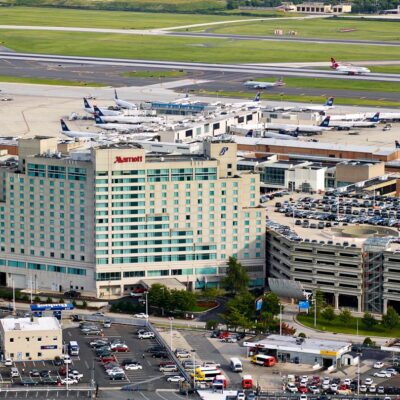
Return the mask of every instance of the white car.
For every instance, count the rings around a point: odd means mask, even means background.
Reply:
[[[378,369],[382,368],[384,365],[384,363],[380,361],[378,361],[374,363],[373,368]]]
[[[147,319],[150,317],[147,314],[143,313],[137,313],[139,314],[134,314],[134,318]]]
[[[236,399],[239,400],[245,400],[246,398],[246,396],[244,392],[242,391],[238,391],[237,394]]]
[[[397,371],[393,368],[387,368],[386,371],[392,375],[397,375]]]
[[[12,362],[11,358],[6,358],[4,362],[4,365],[7,366],[12,366],[13,364],[13,360]]]
[[[185,378],[181,376],[171,376],[167,378],[167,381],[170,382],[181,382],[185,381]]]
[[[295,384],[291,383],[288,383],[287,386],[287,390],[292,393],[297,393],[298,391],[298,389]]]
[[[119,367],[116,367],[106,371],[107,375],[110,376],[117,375],[122,373],[122,374],[124,373],[123,369]]]
[[[360,393],[366,393],[367,391],[367,386],[365,385],[360,385],[359,389]]]
[[[78,381],[83,378],[83,374],[81,373],[77,370],[72,370],[69,374],[69,376],[78,380]]]
[[[338,388],[337,384],[331,384],[330,389],[331,390],[335,392],[337,392]]]
[[[380,370],[382,371],[378,371],[373,374],[374,377],[385,378],[389,378],[393,375],[391,373],[384,370]]]
[[[155,337],[154,333],[152,332],[143,332],[138,335],[138,338],[142,340],[143,339],[150,339]]]
[[[69,355],[65,355],[63,356],[64,364],[71,364],[72,361],[70,356]]]
[[[372,393],[376,393],[376,387],[375,385],[371,385],[368,389],[369,392]]]
[[[330,383],[330,379],[328,377],[324,377],[322,381],[322,384],[325,385],[329,385]]]
[[[105,317],[105,314],[102,312],[97,312],[93,314],[92,315],[92,316],[101,317]]]
[[[66,378],[61,380],[61,384],[66,385],[66,384],[70,385],[73,384],[77,384],[78,382],[78,380],[74,378],[70,377]]]
[[[371,378],[366,378],[364,382],[366,386],[367,385],[372,385],[373,383],[373,379]]]
[[[308,387],[309,392],[313,394],[318,394],[320,393],[320,389],[316,386],[312,385]]]
[[[139,364],[129,364],[125,366],[125,370],[141,370],[143,369],[141,365]]]
[[[345,378],[343,384],[349,386],[351,383],[351,379],[350,378],[346,378],[346,380]]]

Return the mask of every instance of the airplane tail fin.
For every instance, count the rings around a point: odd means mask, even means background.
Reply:
[[[253,130],[251,129],[246,133],[245,137],[252,137],[253,135]]]
[[[87,99],[84,97],[83,100],[84,104],[84,108],[91,109],[91,107]]]
[[[322,127],[328,127],[329,125],[330,120],[330,116],[326,116],[324,120],[323,120],[319,126]]]
[[[62,132],[66,132],[70,131],[70,130],[63,119],[60,119],[61,127]]]
[[[100,115],[96,114],[95,115],[95,120],[96,124],[104,124],[104,122]]]
[[[400,142],[397,140],[395,140],[395,145],[396,149],[400,149]]]
[[[94,105],[94,108],[93,106],[95,114],[101,117],[104,116],[104,115],[101,110],[96,106],[98,105]]]
[[[293,132],[292,136],[297,138],[299,135],[299,129],[298,126],[294,132]]]
[[[371,119],[370,117],[370,122],[379,122],[380,118],[378,117],[380,117],[380,113],[378,111]]]
[[[334,101],[334,97],[329,97],[326,102],[325,105],[330,107],[333,106]]]
[[[260,100],[261,94],[262,93],[258,92],[255,97],[254,100],[254,102],[259,102]]]
[[[118,90],[114,89],[114,99],[117,100],[118,98],[117,91]]]
[[[331,57],[331,68],[333,69],[337,69],[338,65],[338,64],[335,59]]]

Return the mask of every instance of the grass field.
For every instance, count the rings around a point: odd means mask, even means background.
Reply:
[[[285,87],[290,88],[303,88],[328,89],[363,91],[392,92],[400,92],[400,82],[378,82],[362,80],[342,79],[309,78],[298,77],[300,78],[284,77]],[[260,81],[272,82],[271,78],[259,78],[255,77],[255,80]]]
[[[226,16],[190,14],[152,13],[113,11],[78,10],[70,9],[18,7],[8,8],[0,8],[0,23],[4,25],[62,26],[69,27],[113,28],[114,29],[143,29],[160,28],[191,24],[230,20],[235,19],[244,19],[247,17],[235,16],[234,17]],[[176,1],[185,1],[190,2],[187,0],[173,0]]]
[[[183,37],[158,37],[141,35],[126,37],[126,35],[70,32],[25,31],[4,30],[0,32],[0,44],[16,51],[67,55],[96,56],[158,60],[227,63],[287,62],[326,61],[334,53],[339,60],[396,60],[400,58],[400,47],[348,45],[329,45],[314,43],[297,43],[253,41],[239,41],[224,39],[189,38]]]
[[[153,70],[146,70],[142,71],[131,71],[122,73],[121,76],[127,77],[144,78],[174,78],[186,76],[186,72],[184,71],[170,70],[159,70],[161,71]]]
[[[266,92],[261,94],[261,99],[265,101],[269,100],[287,102],[298,102],[318,104],[323,104],[326,100],[326,96],[316,96],[304,95],[306,96],[285,94],[283,95],[275,93]],[[335,104],[345,105],[360,106],[383,107],[400,107],[400,101],[389,101],[382,100],[350,98],[336,97],[335,100]],[[245,98],[248,99],[254,99],[254,92],[222,91],[199,90],[192,92],[199,95],[218,97]]]
[[[364,336],[368,337],[372,336],[391,337],[399,337],[400,333],[400,327],[397,327],[391,330],[389,330],[379,325],[369,329],[365,329],[361,321],[361,318],[352,318],[350,322],[344,325],[338,318],[328,321],[320,317],[317,321],[317,325],[316,329],[326,331],[337,333],[357,334],[357,319],[359,328],[358,333],[360,336]],[[314,328],[314,322],[313,315],[299,314],[297,317],[298,321],[307,327]]]
[[[400,74],[400,65],[386,65],[382,66],[372,66],[368,68],[372,71],[371,72],[381,73],[385,73]]]
[[[274,30],[278,28],[282,29],[286,32],[291,31],[297,31],[297,37],[329,38],[340,39],[355,39],[368,40],[391,41],[400,41],[400,22],[378,21],[349,20],[332,18],[317,19],[297,20],[258,21],[238,23],[221,26],[214,26],[197,28],[197,30],[203,30],[205,29],[209,32],[246,35],[258,35],[267,36],[274,35]],[[196,30],[196,27],[191,29]]]
[[[107,84],[95,82],[77,81],[66,80],[58,79],[45,78],[25,77],[21,77],[5,75],[0,75],[0,82],[19,83],[39,84],[48,85],[72,86],[102,87],[107,86]]]

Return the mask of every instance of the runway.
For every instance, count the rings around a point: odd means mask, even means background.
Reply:
[[[321,70],[309,68],[295,68],[279,66],[275,67],[270,65],[266,66],[258,65],[232,64],[196,63],[184,62],[142,60],[138,59],[134,60],[128,59],[91,57],[71,56],[54,55],[23,53],[5,52],[0,52],[0,59],[11,60],[20,60],[46,62],[61,64],[80,64],[116,66],[125,67],[143,67],[163,69],[173,69],[193,71],[209,71],[224,73],[236,73],[256,75],[296,76],[301,77],[340,79],[365,80],[372,81],[400,82],[400,75],[394,74],[370,73],[366,75],[351,76],[328,70]]]

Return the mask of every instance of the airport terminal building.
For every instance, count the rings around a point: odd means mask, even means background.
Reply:
[[[57,149],[57,139],[48,137],[19,140],[19,162],[0,166],[0,283],[22,288],[31,287],[38,290],[64,291],[73,288],[102,298],[117,297],[129,293],[140,280],[174,278],[189,288],[197,289],[216,285],[225,273],[229,256],[235,256],[248,269],[252,286],[264,286],[265,272],[265,209],[259,206],[259,175],[250,171],[237,174],[236,153],[237,145],[229,141],[205,141],[203,155],[156,154],[147,152],[138,145],[127,143],[81,147],[60,153]]]

